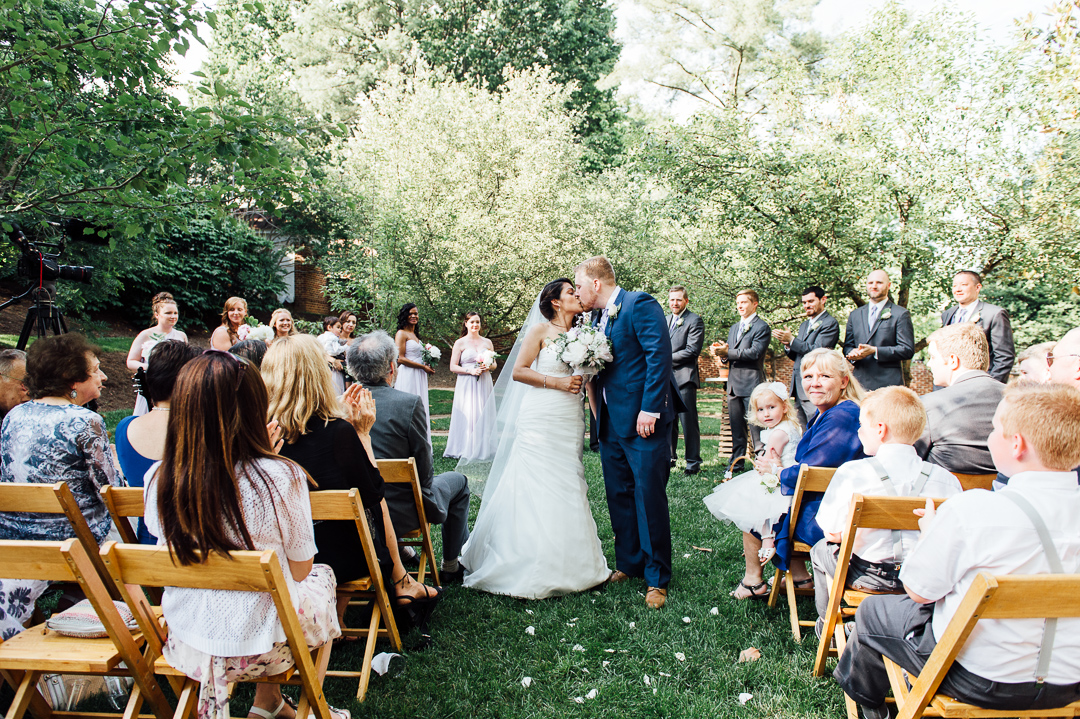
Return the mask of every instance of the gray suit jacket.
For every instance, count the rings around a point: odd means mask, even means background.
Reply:
[[[848,315],[843,353],[848,354],[857,348],[860,343],[878,347],[877,358],[873,355],[853,363],[853,373],[862,386],[868,391],[887,386],[903,385],[902,361],[911,359],[914,354],[914,334],[912,322],[908,311],[890,300],[883,305],[879,318],[871,332],[869,325],[869,304],[863,304]]]
[[[672,358],[673,372],[677,386],[683,387],[688,384],[700,388],[700,381],[698,363],[698,358],[702,350],[704,337],[704,324],[700,316],[685,309],[680,318],[682,324],[670,328],[669,332],[672,348]],[[670,326],[671,320],[670,314],[667,320]]]
[[[425,413],[420,397],[391,388],[384,382],[368,387],[376,404],[376,420],[370,431],[373,451],[376,459],[402,459],[411,457],[415,458],[423,498],[426,517],[429,522],[438,524],[445,520],[445,515],[434,502],[432,489],[433,469],[432,450],[427,438]],[[384,492],[392,523],[399,534],[419,529],[411,487],[401,484],[386,484]]]
[[[973,315],[964,321],[977,320],[984,330],[989,347],[990,365],[988,372],[992,378],[1006,383],[1015,360],[1015,348],[1010,319],[1007,312],[1001,307],[980,301],[976,303]],[[959,306],[951,306],[941,314],[942,325],[947,327],[958,310]]]
[[[749,397],[756,386],[765,381],[764,358],[771,339],[771,330],[769,325],[756,314],[753,322],[740,340],[736,341],[741,320],[730,328],[728,338],[728,352],[729,374],[727,385],[728,395],[740,397]]]
[[[802,322],[786,351],[787,356],[794,362],[790,392],[801,401],[807,399],[802,386],[799,368],[803,357],[811,351],[818,348],[833,349],[838,342],[840,330],[838,321],[827,312],[823,311],[812,320],[808,319]],[[815,329],[809,328],[812,324],[816,325]]]
[[[996,472],[987,444],[987,439],[992,429],[992,418],[1006,386],[982,371],[973,371],[963,375],[950,386],[922,396],[922,401],[927,413],[927,429],[914,446],[921,457],[950,471],[968,474],[983,474]]]

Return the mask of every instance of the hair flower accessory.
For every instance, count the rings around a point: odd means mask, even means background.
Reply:
[[[773,381],[768,386],[770,391],[783,401],[786,401],[791,397],[787,387],[782,383]]]

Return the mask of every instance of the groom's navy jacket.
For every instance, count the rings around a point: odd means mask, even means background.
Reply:
[[[621,438],[637,435],[636,419],[640,411],[660,413],[660,422],[671,422],[677,412],[685,411],[673,375],[669,334],[665,315],[659,303],[648,293],[620,290],[615,303],[619,309],[614,318],[609,315],[605,331],[611,340],[614,358],[605,367],[598,377],[600,391],[608,393],[606,404],[601,394],[598,403],[598,423],[601,427],[603,412],[610,412],[613,427]]]

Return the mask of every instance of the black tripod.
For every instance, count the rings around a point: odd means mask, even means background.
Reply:
[[[52,281],[45,281],[39,285],[30,287],[24,292],[0,305],[0,311],[17,302],[29,296],[32,300],[32,304],[28,310],[16,347],[20,350],[25,350],[32,332],[36,328],[36,337],[41,338],[47,336],[50,330],[55,336],[68,332],[63,315],[55,303],[56,284]]]

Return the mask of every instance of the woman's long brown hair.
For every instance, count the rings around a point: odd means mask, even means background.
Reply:
[[[158,510],[162,533],[173,555],[183,565],[195,564],[210,553],[254,548],[242,510],[239,487],[241,481],[251,482],[270,492],[271,483],[255,462],[263,457],[286,462],[273,451],[265,424],[268,406],[267,392],[259,371],[242,359],[224,352],[208,351],[184,365],[177,379],[172,396],[165,454],[156,474]],[[296,468],[297,480],[302,482],[303,472]]]

